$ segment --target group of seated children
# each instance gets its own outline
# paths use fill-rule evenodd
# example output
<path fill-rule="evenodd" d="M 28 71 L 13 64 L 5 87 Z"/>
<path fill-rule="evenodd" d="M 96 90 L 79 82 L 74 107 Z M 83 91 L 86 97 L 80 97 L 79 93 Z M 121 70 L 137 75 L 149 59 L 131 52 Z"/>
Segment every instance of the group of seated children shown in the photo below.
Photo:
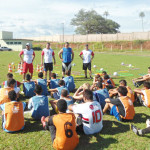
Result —
<path fill-rule="evenodd" d="M 129 121 L 133 119 L 135 115 L 134 104 L 133 106 L 134 101 L 138 100 L 143 106 L 149 107 L 150 105 L 149 95 L 150 83 L 148 82 L 144 82 L 144 89 L 141 90 L 137 89 L 134 90 L 135 96 L 130 87 L 127 86 L 126 80 L 119 81 L 119 87 L 115 88 L 115 85 L 113 81 L 104 70 L 102 78 L 99 74 L 94 77 L 93 84 L 85 83 L 77 89 L 73 96 L 70 96 L 69 93 L 73 91 L 75 87 L 74 80 L 72 76 L 70 76 L 70 72 L 66 72 L 67 77 L 62 80 L 56 79 L 56 75 L 57 74 L 53 73 L 50 81 L 43 79 L 43 74 L 41 71 L 38 75 L 38 79 L 34 81 L 31 80 L 30 75 L 26 75 L 26 82 L 22 83 L 25 96 L 30 97 L 27 108 L 32 110 L 32 117 L 36 120 L 41 120 L 42 124 L 45 129 L 50 131 L 53 144 L 53 147 L 57 149 L 73 149 L 78 145 L 79 139 L 76 132 L 76 128 L 87 135 L 97 133 L 101 131 L 103 127 L 103 114 L 109 111 L 110 115 L 112 115 L 119 121 Z M 26 103 L 22 103 L 18 101 L 18 97 L 19 89 L 16 85 L 16 81 L 12 77 L 9 78 L 5 87 L 0 89 L 0 107 L 2 110 L 2 125 L 3 129 L 7 132 L 14 132 L 20 130 L 24 128 L 24 121 L 23 112 Z M 51 100 L 50 103 L 56 115 L 50 116 L 48 104 L 48 91 L 55 100 Z M 146 132 L 136 130 L 136 127 L 132 125 L 132 129 L 138 134 Z"/>

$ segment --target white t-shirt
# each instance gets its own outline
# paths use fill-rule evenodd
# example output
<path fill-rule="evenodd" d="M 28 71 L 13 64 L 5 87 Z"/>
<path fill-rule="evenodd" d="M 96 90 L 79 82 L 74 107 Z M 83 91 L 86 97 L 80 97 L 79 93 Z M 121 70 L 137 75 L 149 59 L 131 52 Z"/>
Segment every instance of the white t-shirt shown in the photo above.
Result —
<path fill-rule="evenodd" d="M 80 104 L 74 105 L 73 106 L 73 112 L 76 113 L 81 114 L 82 116 L 83 125 L 83 129 L 85 134 L 93 134 L 101 131 L 103 127 L 103 122 L 102 124 L 103 116 L 102 110 L 100 104 L 96 101 L 92 101 L 94 102 L 88 102 Z"/>
<path fill-rule="evenodd" d="M 44 48 L 41 55 L 44 55 L 44 62 L 47 63 L 52 63 L 52 56 L 54 56 L 54 51 L 50 48 L 51 49 Z"/>
<path fill-rule="evenodd" d="M 91 61 L 91 55 L 94 56 L 94 54 L 92 50 L 81 50 L 83 51 L 79 54 L 82 55 L 83 55 L 83 63 L 90 63 Z"/>
<path fill-rule="evenodd" d="M 24 62 L 25 62 L 29 64 L 31 64 L 33 59 L 32 55 L 35 55 L 34 51 L 32 50 L 34 49 L 26 50 L 28 49 L 23 49 L 20 53 L 20 55 L 24 55 Z"/>

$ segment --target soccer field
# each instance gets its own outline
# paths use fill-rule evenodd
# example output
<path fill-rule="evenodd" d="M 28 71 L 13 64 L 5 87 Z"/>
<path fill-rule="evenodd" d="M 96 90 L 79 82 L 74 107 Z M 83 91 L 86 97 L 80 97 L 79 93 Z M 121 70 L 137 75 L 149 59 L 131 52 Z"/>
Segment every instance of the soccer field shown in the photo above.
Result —
<path fill-rule="evenodd" d="M 150 145 L 149 143 L 150 139 L 150 135 L 146 135 L 142 137 L 136 136 L 129 128 L 130 123 L 136 124 L 135 125 L 140 128 L 145 128 L 146 124 L 145 123 L 146 119 L 150 118 L 150 109 L 140 106 L 136 103 L 135 109 L 136 113 L 135 117 L 133 121 L 124 123 L 122 122 L 118 122 L 113 116 L 105 115 L 103 117 L 103 129 L 100 133 L 88 136 L 81 134 L 79 140 L 79 144 L 76 149 L 79 150 L 88 150 L 111 149 L 150 149 Z M 119 75 L 113 79 L 117 85 L 118 81 L 122 79 L 126 79 L 129 86 L 134 90 L 134 87 L 131 80 L 134 78 L 147 73 L 147 69 L 150 65 L 150 56 L 139 56 L 133 55 L 112 53 L 106 54 L 108 53 L 101 53 L 95 52 L 95 56 L 93 60 L 92 65 L 96 65 L 96 69 L 92 67 L 93 74 L 98 73 L 101 67 L 105 70 L 111 75 L 116 71 Z M 53 149 L 51 141 L 50 134 L 48 131 L 44 131 L 40 122 L 34 121 L 31 119 L 29 114 L 25 114 L 25 129 L 20 132 L 11 134 L 4 132 L 0 127 L 0 150 L 11 150 L 24 149 L 33 150 L 44 149 L 42 150 L 49 149 Z M 0 52 L 0 83 L 6 79 L 6 75 L 8 71 L 8 64 L 13 62 L 16 68 L 20 60 L 19 57 L 19 52 Z M 91 84 L 92 80 L 89 79 L 85 80 L 84 75 L 82 69 L 82 61 L 78 55 L 80 53 L 77 51 L 75 51 L 75 58 L 74 60 L 75 66 L 72 67 L 72 74 L 75 79 L 76 87 L 78 87 L 84 83 L 87 82 Z M 54 71 L 59 75 L 58 78 L 61 78 L 61 62 L 58 58 L 57 51 L 55 51 L 56 59 L 56 66 L 54 66 Z M 36 65 L 40 64 L 41 58 L 41 52 L 35 51 L 36 57 L 34 63 L 34 67 L 36 71 Z M 15 80 L 22 81 L 22 77 L 17 73 L 13 72 Z M 33 80 L 37 78 L 37 72 L 34 72 Z M 128 67 L 129 64 L 132 64 L 132 67 Z M 127 65 L 121 65 L 122 62 Z M 1 112 L 0 114 L 0 123 L 1 121 Z"/>

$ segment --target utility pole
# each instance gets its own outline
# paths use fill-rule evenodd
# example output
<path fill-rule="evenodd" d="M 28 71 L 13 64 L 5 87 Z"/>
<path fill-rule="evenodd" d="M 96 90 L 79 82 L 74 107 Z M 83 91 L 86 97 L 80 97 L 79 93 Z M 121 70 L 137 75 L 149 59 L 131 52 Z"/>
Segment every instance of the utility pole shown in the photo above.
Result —
<path fill-rule="evenodd" d="M 63 40 L 63 44 L 64 42 L 64 23 L 62 23 L 62 28 Z"/>

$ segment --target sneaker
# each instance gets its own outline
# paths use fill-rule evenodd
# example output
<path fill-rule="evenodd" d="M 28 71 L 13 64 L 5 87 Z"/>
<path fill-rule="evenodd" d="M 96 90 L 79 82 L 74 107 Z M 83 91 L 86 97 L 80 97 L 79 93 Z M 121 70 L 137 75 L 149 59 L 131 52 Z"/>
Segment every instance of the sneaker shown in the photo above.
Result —
<path fill-rule="evenodd" d="M 150 127 L 150 119 L 147 119 L 146 122 L 146 126 L 147 128 Z"/>
<path fill-rule="evenodd" d="M 46 124 L 44 115 L 43 117 L 42 115 L 41 122 L 43 126 L 44 129 L 46 125 Z"/>
<path fill-rule="evenodd" d="M 137 135 L 139 135 L 138 129 L 136 128 L 137 127 L 131 124 L 130 125 L 130 129 Z"/>
<path fill-rule="evenodd" d="M 87 78 L 87 76 L 84 77 Z"/>

